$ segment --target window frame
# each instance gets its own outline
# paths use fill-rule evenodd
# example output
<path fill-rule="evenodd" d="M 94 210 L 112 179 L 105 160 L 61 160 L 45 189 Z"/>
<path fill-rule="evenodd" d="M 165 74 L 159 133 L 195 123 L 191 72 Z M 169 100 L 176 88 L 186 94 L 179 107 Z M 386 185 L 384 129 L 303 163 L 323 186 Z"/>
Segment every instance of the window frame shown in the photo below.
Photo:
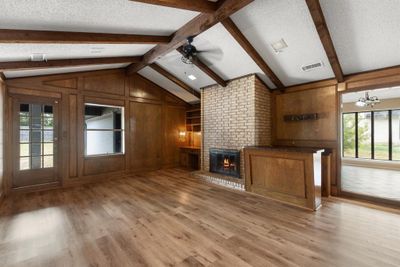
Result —
<path fill-rule="evenodd" d="M 125 155 L 125 106 L 109 104 L 99 103 L 89 101 L 83 103 L 83 150 L 84 158 L 108 157 L 123 156 Z M 114 129 L 116 128 L 108 129 L 87 129 L 86 125 L 85 112 L 86 105 L 103 107 L 116 108 L 121 109 L 121 129 Z M 87 132 L 121 132 L 121 152 L 111 153 L 95 154 L 87 155 Z"/>

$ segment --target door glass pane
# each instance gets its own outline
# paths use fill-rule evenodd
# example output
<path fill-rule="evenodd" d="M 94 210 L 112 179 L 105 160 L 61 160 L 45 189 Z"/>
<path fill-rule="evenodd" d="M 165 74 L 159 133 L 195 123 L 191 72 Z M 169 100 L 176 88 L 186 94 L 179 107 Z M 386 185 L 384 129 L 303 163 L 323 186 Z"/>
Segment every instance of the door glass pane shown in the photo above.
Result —
<path fill-rule="evenodd" d="M 28 157 L 22 157 L 24 158 L 20 158 L 20 170 L 26 170 L 30 169 L 30 158 Z"/>
<path fill-rule="evenodd" d="M 53 140 L 53 131 L 51 130 L 45 130 L 43 133 L 44 137 L 43 141 L 46 142 L 52 142 Z"/>
<path fill-rule="evenodd" d="M 54 129 L 53 106 L 49 105 L 33 104 L 20 104 L 19 113 L 19 137 L 20 141 L 19 148 L 20 152 L 19 169 L 22 170 L 46 168 L 50 168 L 54 166 Z"/>
<path fill-rule="evenodd" d="M 400 110 L 396 110 L 392 111 L 392 159 L 395 160 L 400 160 Z"/>
<path fill-rule="evenodd" d="M 50 168 L 53 167 L 53 156 L 44 156 L 43 158 L 44 166 L 42 167 L 46 168 Z"/>
<path fill-rule="evenodd" d="M 371 157 L 371 112 L 360 112 L 362 113 L 358 113 L 358 156 L 359 158 L 363 158 L 370 159 Z"/>
<path fill-rule="evenodd" d="M 20 130 L 20 143 L 28 143 L 30 140 L 30 131 L 28 130 Z"/>
<path fill-rule="evenodd" d="M 355 113 L 346 113 L 348 114 L 343 114 L 343 156 L 346 157 L 355 157 Z"/>
<path fill-rule="evenodd" d="M 32 130 L 31 133 L 31 142 L 41 142 L 42 140 L 42 131 L 40 130 Z"/>
<path fill-rule="evenodd" d="M 374 147 L 375 159 L 384 160 L 388 160 L 389 158 L 389 112 L 387 111 L 377 111 L 375 112 L 374 113 Z"/>
<path fill-rule="evenodd" d="M 45 105 L 44 108 L 44 117 L 53 117 L 53 107 L 48 105 Z"/>
<path fill-rule="evenodd" d="M 29 144 L 20 144 L 20 155 L 21 157 L 25 156 L 29 156 L 30 155 L 29 151 L 30 153 L 29 149 L 30 151 L 29 146 Z"/>
<path fill-rule="evenodd" d="M 53 150 L 54 144 L 52 143 L 44 143 L 43 145 L 44 153 L 42 154 L 47 155 L 51 155 L 53 154 Z"/>
<path fill-rule="evenodd" d="M 53 129 L 53 118 L 51 117 L 44 117 L 43 120 L 44 125 L 44 129 Z"/>
<path fill-rule="evenodd" d="M 42 155 L 42 143 L 31 143 L 31 155 L 34 156 L 38 156 Z"/>
<path fill-rule="evenodd" d="M 20 116 L 20 128 L 23 129 L 28 129 L 29 127 L 30 120 L 29 116 Z"/>
<path fill-rule="evenodd" d="M 32 156 L 31 159 L 31 169 L 38 169 L 42 168 L 42 157 L 40 156 Z"/>

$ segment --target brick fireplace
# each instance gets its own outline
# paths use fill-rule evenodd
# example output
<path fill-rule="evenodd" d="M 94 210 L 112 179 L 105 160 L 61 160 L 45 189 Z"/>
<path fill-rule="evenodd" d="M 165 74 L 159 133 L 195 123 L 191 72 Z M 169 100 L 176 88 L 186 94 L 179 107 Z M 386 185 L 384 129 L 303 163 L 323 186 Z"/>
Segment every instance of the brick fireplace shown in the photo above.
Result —
<path fill-rule="evenodd" d="M 255 75 L 251 75 L 229 82 L 226 88 L 216 85 L 204 88 L 201 93 L 202 135 L 203 140 L 202 145 L 202 159 L 201 168 L 203 172 L 206 172 L 213 177 L 214 173 L 210 173 L 210 149 L 221 149 L 236 150 L 240 152 L 240 168 L 239 183 L 244 184 L 244 169 L 243 148 L 247 146 L 262 145 L 271 145 L 271 97 L 270 93 L 261 81 Z M 223 176 L 218 176 L 219 179 L 225 177 Z"/>

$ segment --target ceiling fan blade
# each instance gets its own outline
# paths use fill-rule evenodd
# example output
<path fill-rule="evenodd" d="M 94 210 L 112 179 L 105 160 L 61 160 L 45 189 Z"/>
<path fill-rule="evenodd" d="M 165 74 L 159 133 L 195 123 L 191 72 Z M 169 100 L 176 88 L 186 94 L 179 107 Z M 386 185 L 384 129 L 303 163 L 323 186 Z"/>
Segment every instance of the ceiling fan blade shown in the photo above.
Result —
<path fill-rule="evenodd" d="M 219 61 L 222 60 L 224 54 L 222 50 L 223 49 L 218 48 L 214 48 L 216 49 L 202 50 L 197 52 L 202 58 L 206 58 Z"/>

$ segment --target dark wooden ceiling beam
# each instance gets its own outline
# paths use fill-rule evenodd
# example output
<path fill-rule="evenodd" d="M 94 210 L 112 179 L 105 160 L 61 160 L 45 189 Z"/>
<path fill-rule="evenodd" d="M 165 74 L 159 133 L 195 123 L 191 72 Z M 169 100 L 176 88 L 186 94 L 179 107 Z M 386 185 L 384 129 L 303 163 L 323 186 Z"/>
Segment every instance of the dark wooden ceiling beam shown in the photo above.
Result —
<path fill-rule="evenodd" d="M 139 62 L 141 59 L 141 57 L 110 57 L 108 58 L 96 58 L 74 59 L 51 60 L 45 61 L 24 61 L 4 62 L 0 62 L 0 71 L 9 70 L 35 69 L 36 68 L 47 68 L 66 67 L 77 66 L 92 65 L 113 64 L 126 63 Z"/>
<path fill-rule="evenodd" d="M 0 72 L 0 81 L 1 79 L 4 83 L 6 80 L 6 78 L 3 72 Z"/>
<path fill-rule="evenodd" d="M 18 30 L 4 29 L 0 29 L 0 43 L 50 43 L 83 44 L 164 44 L 170 42 L 170 36 L 139 35 L 127 34 L 119 34 L 97 33 L 75 32 L 51 31 Z"/>
<path fill-rule="evenodd" d="M 198 98 L 200 98 L 201 97 L 199 92 L 198 92 L 194 89 L 178 78 L 159 65 L 155 63 L 153 63 L 149 65 L 152 69 L 156 71 L 165 77 L 179 86 L 185 90 Z"/>
<path fill-rule="evenodd" d="M 241 46 L 246 52 L 260 68 L 278 88 L 283 88 L 284 86 L 280 80 L 271 69 L 261 56 L 242 33 L 236 25 L 230 18 L 227 18 L 221 22 L 224 26 L 232 36 Z"/>
<path fill-rule="evenodd" d="M 322 44 L 324 48 L 336 78 L 338 82 L 343 82 L 344 78 L 343 72 L 335 49 L 325 19 L 320 5 L 319 0 L 306 0 L 307 5 L 316 28 L 320 38 Z"/>
<path fill-rule="evenodd" d="M 191 36 L 195 36 L 205 31 L 213 26 L 218 23 L 227 18 L 232 14 L 254 1 L 255 0 L 225 0 L 220 4 L 218 9 L 213 13 L 203 13 L 199 15 L 190 21 L 174 33 L 171 40 L 168 44 L 158 45 L 146 53 L 143 57 L 142 62 L 132 65 L 127 68 L 127 73 L 132 74 L 140 70 L 146 66 L 156 61 L 160 57 L 178 48 L 183 45 L 186 41 L 187 37 Z"/>
<path fill-rule="evenodd" d="M 182 9 L 199 12 L 206 13 L 211 13 L 217 10 L 218 6 L 218 2 L 212 2 L 205 0 L 131 0 L 131 1 L 149 4 L 162 6 L 175 8 Z"/>
<path fill-rule="evenodd" d="M 227 83 L 226 81 L 217 74 L 210 68 L 198 58 L 197 57 L 192 60 L 192 63 L 196 66 L 221 86 L 226 87 Z M 182 47 L 178 48 L 177 51 L 183 55 L 184 55 L 182 48 Z"/>

